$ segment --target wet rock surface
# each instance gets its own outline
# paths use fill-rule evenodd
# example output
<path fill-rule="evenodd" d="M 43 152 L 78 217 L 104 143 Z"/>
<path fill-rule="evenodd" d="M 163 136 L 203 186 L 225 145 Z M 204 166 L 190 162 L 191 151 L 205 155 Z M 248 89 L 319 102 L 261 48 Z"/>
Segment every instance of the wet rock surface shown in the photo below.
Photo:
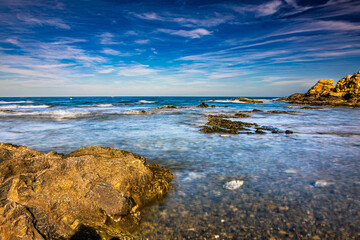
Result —
<path fill-rule="evenodd" d="M 199 131 L 205 133 L 217 133 L 240 134 L 257 134 L 276 133 L 280 133 L 291 134 L 294 132 L 290 130 L 284 131 L 274 127 L 268 126 L 260 126 L 255 123 L 251 123 L 240 121 L 234 121 L 224 118 L 248 118 L 252 116 L 246 114 L 240 113 L 234 114 L 228 114 L 208 115 L 207 117 L 209 121 L 205 124 L 207 125 L 201 127 Z M 251 110 L 247 112 L 252 112 Z"/>
<path fill-rule="evenodd" d="M 170 171 L 155 164 L 147 163 L 144 157 L 124 151 L 97 146 L 81 148 L 65 156 L 56 152 L 44 153 L 22 146 L 0 143 L 0 239 L 4 240 L 9 239 L 76 239 L 76 233 L 84 226 L 96 232 L 100 239 L 125 236 L 136 228 L 140 221 L 140 209 L 150 203 L 163 198 L 169 190 L 172 177 Z"/>
<path fill-rule="evenodd" d="M 332 79 L 326 80 L 320 80 L 311 88 L 310 88 L 306 94 L 296 93 L 287 97 L 281 98 L 277 100 L 282 101 L 286 101 L 292 104 L 300 104 L 322 106 L 341 106 L 360 107 L 360 71 L 352 75 L 348 75 L 342 79 L 338 81 L 335 87 Z"/>
<path fill-rule="evenodd" d="M 180 109 L 185 108 L 187 107 L 179 106 L 172 105 L 169 105 L 165 106 L 153 108 L 156 110 L 157 109 Z"/>
<path fill-rule="evenodd" d="M 236 101 L 248 103 L 253 104 L 260 104 L 264 102 L 260 100 L 251 99 L 249 98 L 237 97 L 233 99 L 232 100 L 232 101 Z"/>

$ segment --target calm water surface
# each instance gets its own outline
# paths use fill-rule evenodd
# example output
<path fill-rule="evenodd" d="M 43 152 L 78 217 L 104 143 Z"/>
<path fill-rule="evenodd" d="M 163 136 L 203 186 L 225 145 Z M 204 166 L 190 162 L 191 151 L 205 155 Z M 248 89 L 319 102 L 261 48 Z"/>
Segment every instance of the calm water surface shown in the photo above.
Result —
<path fill-rule="evenodd" d="M 171 169 L 174 175 L 173 189 L 164 201 L 144 209 L 142 222 L 138 231 L 133 235 L 141 239 L 347 239 L 360 239 L 360 110 L 351 108 L 289 109 L 287 104 L 264 98 L 264 104 L 255 105 L 228 101 L 232 97 L 82 97 L 62 98 L 0 98 L 0 141 L 24 145 L 43 152 L 55 151 L 68 153 L 84 146 L 99 145 L 121 149 L 145 156 L 149 162 L 156 162 Z M 255 108 L 265 111 L 250 114 L 252 118 L 234 119 L 277 128 L 281 130 L 293 130 L 294 134 L 244 134 L 224 136 L 200 133 L 199 128 L 207 122 L 205 115 L 219 113 L 235 113 L 241 111 L 249 111 Z M 222 185 L 233 180 L 243 180 L 245 185 L 235 190 L 225 189 Z M 189 108 L 153 110 L 154 108 L 166 105 L 186 106 Z M 204 109 L 194 107 L 205 101 L 218 107 Z M 289 114 L 273 114 L 265 112 L 274 110 L 293 111 Z M 142 109 L 153 114 L 138 114 Z"/>

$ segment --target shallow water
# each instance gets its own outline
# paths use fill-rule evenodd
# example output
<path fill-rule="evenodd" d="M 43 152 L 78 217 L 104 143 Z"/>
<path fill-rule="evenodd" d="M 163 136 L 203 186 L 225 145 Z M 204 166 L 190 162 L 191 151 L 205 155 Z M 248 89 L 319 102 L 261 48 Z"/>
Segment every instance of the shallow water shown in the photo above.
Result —
<path fill-rule="evenodd" d="M 360 239 L 360 109 L 326 107 L 319 109 L 288 109 L 286 103 L 270 101 L 268 97 L 263 104 L 248 104 L 228 101 L 230 97 L 197 97 L 191 98 L 169 97 L 74 97 L 70 98 L 0 98 L 0 141 L 24 145 L 43 152 L 55 151 L 68 153 L 83 146 L 100 145 L 122 149 L 143 155 L 151 162 L 156 162 L 171 169 L 175 177 L 172 190 L 164 201 L 144 209 L 142 222 L 138 231 L 133 234 L 142 239 L 276 239 L 282 238 L 303 239 Z M 208 121 L 204 116 L 211 113 L 234 113 L 240 111 L 248 111 L 256 108 L 266 112 L 250 113 L 251 118 L 233 119 L 277 128 L 281 130 L 293 130 L 294 134 L 270 134 L 236 135 L 204 134 L 197 130 Z M 244 180 L 244 185 L 234 190 L 225 189 L 222 185 L 233 180 Z M 181 109 L 152 109 L 164 105 L 189 106 Z M 217 107 L 204 109 L 194 107 L 204 101 Z M 290 111 L 290 113 L 276 114 L 266 113 L 273 110 Z M 145 110 L 152 114 L 140 114 L 139 110 Z"/>

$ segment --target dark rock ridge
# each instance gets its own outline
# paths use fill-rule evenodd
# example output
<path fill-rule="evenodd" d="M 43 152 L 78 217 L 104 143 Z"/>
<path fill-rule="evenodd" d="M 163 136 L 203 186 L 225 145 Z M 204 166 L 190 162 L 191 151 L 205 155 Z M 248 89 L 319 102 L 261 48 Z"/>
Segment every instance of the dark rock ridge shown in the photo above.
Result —
<path fill-rule="evenodd" d="M 335 87 L 332 79 L 326 80 L 320 80 L 311 88 L 310 88 L 306 94 L 296 93 L 287 97 L 281 98 L 277 100 L 282 101 L 287 101 L 292 104 L 300 104 L 322 106 L 343 106 L 360 107 L 360 71 L 352 75 L 348 75 L 342 79 L 338 81 Z"/>
<path fill-rule="evenodd" d="M 283 133 L 290 134 L 294 132 L 290 130 L 283 131 L 273 127 L 265 126 L 260 126 L 255 123 L 250 123 L 239 121 L 233 121 L 223 118 L 246 118 L 251 116 L 244 114 L 238 114 L 232 115 L 220 114 L 218 115 L 208 115 L 208 121 L 204 127 L 203 125 L 199 131 L 205 133 L 216 133 L 239 134 L 264 134 L 268 132 L 275 133 Z"/>
<path fill-rule="evenodd" d="M 168 106 L 157 107 L 153 109 L 178 109 L 185 108 L 187 107 L 180 106 L 170 105 L 166 105 Z"/>
<path fill-rule="evenodd" d="M 215 105 L 211 105 L 211 106 L 204 102 L 203 102 L 197 106 L 196 107 L 202 108 L 206 108 L 210 107 L 215 108 L 216 106 Z"/>
<path fill-rule="evenodd" d="M 144 157 L 124 151 L 98 146 L 87 147 L 81 148 L 67 155 L 60 154 L 53 152 L 47 154 L 22 146 L 0 143 L 0 240 L 33 239 L 69 239 L 76 235 L 80 228 L 86 227 L 95 231 L 103 239 L 109 239 L 123 236 L 135 229 L 140 222 L 140 208 L 156 200 L 162 199 L 169 190 L 172 177 L 170 171 L 155 164 L 147 163 Z"/>
<path fill-rule="evenodd" d="M 235 97 L 237 98 L 232 99 L 232 101 L 239 101 L 252 104 L 260 104 L 264 102 L 260 100 L 256 100 L 247 98 L 239 97 Z"/>

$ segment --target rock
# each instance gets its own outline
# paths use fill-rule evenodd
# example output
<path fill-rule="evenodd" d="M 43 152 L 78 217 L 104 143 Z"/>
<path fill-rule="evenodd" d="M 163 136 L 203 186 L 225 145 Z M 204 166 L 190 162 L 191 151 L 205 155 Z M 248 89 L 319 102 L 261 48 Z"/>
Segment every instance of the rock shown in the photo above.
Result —
<path fill-rule="evenodd" d="M 202 103 L 196 107 L 202 108 L 206 108 L 211 107 L 209 105 L 203 102 L 204 103 Z M 215 107 L 215 106 L 214 105 L 214 107 Z"/>
<path fill-rule="evenodd" d="M 220 114 L 218 115 L 208 115 L 209 120 L 206 125 L 201 127 L 200 132 L 207 133 L 217 133 L 240 134 L 266 134 L 265 130 L 273 133 L 284 133 L 289 134 L 294 133 L 290 130 L 282 131 L 276 128 L 269 126 L 260 126 L 255 123 L 250 123 L 239 121 L 233 121 L 226 119 L 222 118 L 235 118 L 250 117 L 249 115 L 243 114 L 228 115 L 226 114 Z M 219 135 L 223 136 L 224 134 Z"/>
<path fill-rule="evenodd" d="M 319 107 L 311 107 L 297 106 L 289 106 L 285 108 L 298 109 L 312 110 L 317 109 L 323 109 Z"/>
<path fill-rule="evenodd" d="M 211 118 L 247 118 L 252 116 L 245 114 L 241 113 L 237 113 L 235 114 L 224 114 L 212 115 L 208 115 L 209 120 Z"/>
<path fill-rule="evenodd" d="M 180 106 L 170 105 L 166 105 L 168 106 L 157 107 L 153 109 L 178 109 L 185 108 L 187 107 Z"/>
<path fill-rule="evenodd" d="M 172 176 L 168 170 L 156 164 L 147 163 L 144 157 L 124 151 L 97 146 L 81 148 L 72 153 L 65 155 L 54 152 L 45 154 L 26 147 L 0 143 L 0 239 L 69 239 L 84 226 L 97 232 L 103 239 L 107 239 L 131 232 L 139 225 L 141 208 L 154 201 L 162 199 L 169 190 Z"/>
<path fill-rule="evenodd" d="M 265 132 L 260 129 L 256 129 L 255 133 L 258 134 L 266 134 L 266 132 Z"/>
<path fill-rule="evenodd" d="M 237 101 L 253 104 L 260 104 L 264 102 L 260 100 L 249 99 L 251 98 L 249 98 L 237 97 L 231 100 L 233 101 Z"/>
<path fill-rule="evenodd" d="M 330 80 L 320 80 L 311 88 L 310 88 L 306 94 L 306 96 L 312 96 L 317 98 L 323 95 L 330 93 L 335 87 L 333 84 L 333 79 L 328 79 Z"/>
<path fill-rule="evenodd" d="M 151 113 L 144 110 L 140 110 L 138 111 L 127 111 L 124 113 L 129 114 L 149 114 Z"/>
<path fill-rule="evenodd" d="M 233 190 L 235 190 L 241 187 L 244 183 L 244 181 L 242 180 L 232 180 L 232 181 L 225 183 L 223 186 L 224 189 Z"/>
<path fill-rule="evenodd" d="M 311 88 L 310 88 L 306 94 L 297 93 L 277 100 L 282 101 L 287 101 L 292 104 L 318 105 L 321 106 L 341 106 L 360 107 L 360 71 L 352 75 L 348 75 L 342 79 L 338 81 L 334 87 L 332 79 L 326 80 L 320 80 Z"/>

